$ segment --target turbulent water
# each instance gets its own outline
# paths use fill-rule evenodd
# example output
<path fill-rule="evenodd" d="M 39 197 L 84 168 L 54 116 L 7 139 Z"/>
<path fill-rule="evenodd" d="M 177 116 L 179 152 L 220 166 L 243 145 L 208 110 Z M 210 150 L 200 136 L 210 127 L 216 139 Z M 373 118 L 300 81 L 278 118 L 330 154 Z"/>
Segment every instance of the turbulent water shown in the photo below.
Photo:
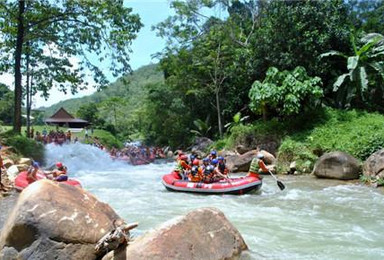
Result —
<path fill-rule="evenodd" d="M 132 234 L 137 236 L 158 226 L 170 218 L 185 214 L 190 210 L 202 207 L 215 207 L 221 210 L 241 233 L 250 249 L 243 259 L 346 259 L 384 259 L 384 196 L 381 191 L 363 186 L 334 181 L 320 180 L 310 177 L 293 177 L 281 179 L 286 186 L 286 190 L 280 191 L 272 177 L 265 176 L 261 194 L 213 196 L 207 196 L 168 192 L 161 183 L 161 176 L 171 171 L 173 163 L 158 163 L 142 166 L 132 166 L 122 162 L 113 162 L 107 154 L 94 147 L 80 144 L 47 147 L 48 165 L 60 160 L 68 166 L 71 177 L 80 180 L 84 188 L 94 194 L 102 201 L 108 203 L 128 222 L 139 222 L 139 226 Z"/>

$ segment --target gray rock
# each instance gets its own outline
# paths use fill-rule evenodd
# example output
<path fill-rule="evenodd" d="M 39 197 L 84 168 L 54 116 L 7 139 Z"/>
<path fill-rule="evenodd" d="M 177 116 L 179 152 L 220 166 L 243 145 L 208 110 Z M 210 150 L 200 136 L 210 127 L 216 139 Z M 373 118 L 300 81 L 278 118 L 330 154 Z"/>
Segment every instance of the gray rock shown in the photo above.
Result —
<path fill-rule="evenodd" d="M 164 224 L 158 229 L 145 234 L 124 249 L 120 249 L 112 252 L 104 256 L 103 260 L 108 260 L 112 259 L 119 260 L 127 259 L 154 260 L 182 259 L 189 260 L 224 260 L 239 259 L 241 252 L 248 248 L 238 230 L 228 221 L 222 212 L 214 208 L 200 208 L 189 213 L 185 216 L 176 218 Z"/>
<path fill-rule="evenodd" d="M 0 259 L 80 259 L 85 260 L 92 259 L 96 259 L 94 248 L 98 240 L 113 228 L 112 221 L 120 218 L 108 204 L 99 202 L 93 195 L 82 189 L 68 185 L 55 182 L 48 180 L 40 180 L 30 185 L 21 193 L 15 206 L 12 212 L 9 216 L 2 230 L 0 238 Z"/>
<path fill-rule="evenodd" d="M 382 150 L 377 151 L 367 158 L 363 165 L 363 173 L 365 176 L 383 178 L 384 172 L 384 149 L 380 149 Z"/>
<path fill-rule="evenodd" d="M 333 152 L 327 153 L 321 156 L 316 163 L 314 167 L 313 174 L 320 178 L 327 178 L 334 179 L 347 180 L 358 179 L 359 177 L 361 166 L 360 162 L 352 156 L 344 152 Z"/>
<path fill-rule="evenodd" d="M 232 172 L 247 172 L 249 169 L 252 159 L 256 157 L 256 156 L 259 152 L 263 154 L 265 162 L 267 165 L 275 163 L 276 159 L 272 154 L 266 151 L 251 150 L 251 151 L 244 153 L 246 154 L 236 155 L 232 155 L 225 157 L 227 166 L 231 173 Z"/>
<path fill-rule="evenodd" d="M 186 150 L 189 150 L 193 152 L 198 151 L 206 151 L 208 148 L 213 142 L 212 140 L 206 137 L 197 137 L 195 140 L 194 144 Z"/>

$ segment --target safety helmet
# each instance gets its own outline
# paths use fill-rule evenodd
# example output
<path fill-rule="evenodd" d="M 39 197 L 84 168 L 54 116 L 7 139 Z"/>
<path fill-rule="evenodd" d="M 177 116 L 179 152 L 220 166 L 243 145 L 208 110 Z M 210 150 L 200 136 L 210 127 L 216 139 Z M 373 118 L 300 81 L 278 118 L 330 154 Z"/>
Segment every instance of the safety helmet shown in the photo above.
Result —
<path fill-rule="evenodd" d="M 203 158 L 203 162 L 209 162 L 209 158 Z"/>
<path fill-rule="evenodd" d="M 190 156 L 190 160 L 192 161 L 197 157 L 195 155 L 191 154 Z"/>
<path fill-rule="evenodd" d="M 214 165 L 216 165 L 218 162 L 218 160 L 216 159 L 214 159 L 210 162 Z"/>
<path fill-rule="evenodd" d="M 256 157 L 259 159 L 263 159 L 264 157 L 265 156 L 261 153 L 258 153 Z"/>
<path fill-rule="evenodd" d="M 179 156 L 180 160 L 184 160 L 184 161 L 188 160 L 188 156 L 183 154 L 182 156 L 181 154 L 180 158 Z"/>
<path fill-rule="evenodd" d="M 38 168 L 39 167 L 39 163 L 34 161 L 32 165 L 33 167 Z"/>
<path fill-rule="evenodd" d="M 194 176 L 195 175 L 198 173 L 198 166 L 193 166 L 191 170 L 191 172 Z"/>
<path fill-rule="evenodd" d="M 57 162 L 56 165 L 56 167 L 60 168 L 64 166 L 63 165 L 61 162 Z"/>
<path fill-rule="evenodd" d="M 216 155 L 218 153 L 214 150 L 212 150 L 210 154 L 212 155 Z"/>
<path fill-rule="evenodd" d="M 220 156 L 219 155 L 218 160 L 224 160 L 224 157 Z"/>
<path fill-rule="evenodd" d="M 199 160 L 198 159 L 194 159 L 193 161 L 193 165 L 199 165 Z"/>

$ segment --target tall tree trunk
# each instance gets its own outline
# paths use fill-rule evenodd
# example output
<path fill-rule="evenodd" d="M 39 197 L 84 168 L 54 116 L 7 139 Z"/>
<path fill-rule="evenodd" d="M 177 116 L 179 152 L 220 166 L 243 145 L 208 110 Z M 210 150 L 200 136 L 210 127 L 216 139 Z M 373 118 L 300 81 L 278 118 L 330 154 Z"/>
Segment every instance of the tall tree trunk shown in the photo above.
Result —
<path fill-rule="evenodd" d="M 218 120 L 218 124 L 219 130 L 220 138 L 222 138 L 223 134 L 221 118 L 221 111 L 219 95 L 219 87 L 216 87 L 215 95 L 216 97 L 216 104 Z"/>
<path fill-rule="evenodd" d="M 15 106 L 14 110 L 13 131 L 16 133 L 21 134 L 21 118 L 22 96 L 22 79 L 21 68 L 22 50 L 24 38 L 24 20 L 23 18 L 25 10 L 25 0 L 18 0 L 19 5 L 18 18 L 17 37 L 15 55 L 15 79 L 14 102 Z"/>
<path fill-rule="evenodd" d="M 264 122 L 266 122 L 268 118 L 268 112 L 266 103 L 263 103 L 262 106 L 262 117 Z"/>
<path fill-rule="evenodd" d="M 26 121 L 26 133 L 28 138 L 30 138 L 30 117 L 31 103 L 30 96 L 31 98 L 30 91 L 31 93 L 30 77 L 29 62 L 30 64 L 29 44 L 27 41 L 27 45 L 26 64 L 26 112 L 27 116 Z"/>

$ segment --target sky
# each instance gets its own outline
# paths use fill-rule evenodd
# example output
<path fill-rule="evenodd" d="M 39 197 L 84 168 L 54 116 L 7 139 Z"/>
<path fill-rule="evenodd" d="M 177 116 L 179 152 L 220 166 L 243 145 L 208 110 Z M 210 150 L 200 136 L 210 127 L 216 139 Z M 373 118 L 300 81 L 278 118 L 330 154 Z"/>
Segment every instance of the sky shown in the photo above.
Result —
<path fill-rule="evenodd" d="M 139 14 L 141 21 L 144 25 L 138 34 L 138 37 L 133 42 L 131 47 L 133 52 L 132 52 L 130 57 L 131 61 L 130 64 L 133 70 L 135 70 L 144 65 L 157 62 L 158 61 L 151 58 L 151 55 L 162 50 L 165 46 L 165 39 L 156 36 L 156 32 L 151 30 L 151 26 L 156 24 L 164 20 L 172 14 L 168 0 L 130 0 L 126 2 L 128 7 L 132 8 L 134 13 Z M 53 88 L 50 92 L 50 96 L 47 101 L 38 94 L 33 98 L 33 108 L 42 107 L 42 106 L 47 107 L 60 101 L 68 99 L 92 94 L 96 90 L 92 87 L 90 87 L 86 90 L 81 91 L 75 95 L 68 94 L 66 95 Z M 12 86 L 14 81 L 13 75 L 8 74 L 0 75 L 0 83 L 3 83 L 9 86 Z M 90 84 L 92 84 L 92 79 L 90 78 Z M 112 82 L 116 80 L 112 78 Z"/>

